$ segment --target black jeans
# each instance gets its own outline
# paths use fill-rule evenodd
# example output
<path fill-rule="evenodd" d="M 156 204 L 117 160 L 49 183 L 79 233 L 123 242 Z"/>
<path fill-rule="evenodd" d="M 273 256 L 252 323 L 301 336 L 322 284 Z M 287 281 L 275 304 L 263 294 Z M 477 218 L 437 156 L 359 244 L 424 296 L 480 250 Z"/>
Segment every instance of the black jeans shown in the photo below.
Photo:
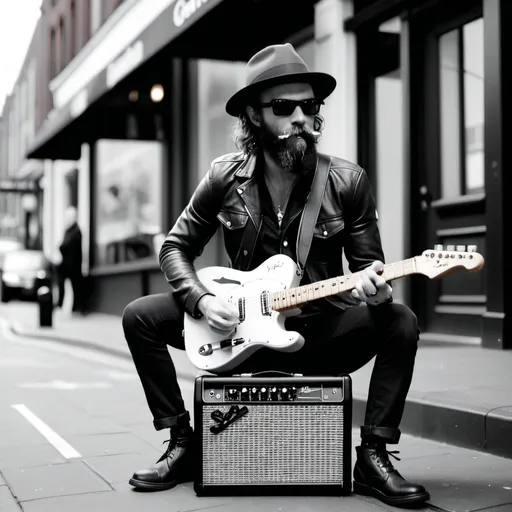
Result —
<path fill-rule="evenodd" d="M 364 426 L 360 427 L 363 439 L 398 443 L 400 436 L 399 426 L 412 377 L 418 341 L 417 319 L 414 313 L 404 305 L 390 303 L 375 307 L 355 306 L 343 312 L 331 309 L 322 314 L 305 319 L 293 317 L 286 320 L 286 329 L 299 331 L 307 341 L 299 352 L 285 353 L 263 348 L 258 351 L 236 368 L 234 373 L 278 370 L 294 373 L 326 375 L 349 374 L 362 367 L 376 356 L 371 378 Z M 135 300 L 125 308 L 122 319 L 124 332 L 154 420 L 156 430 L 189 423 L 189 418 L 177 380 L 175 367 L 165 344 L 184 350 L 183 331 L 183 312 L 170 293 L 146 296 Z"/>
<path fill-rule="evenodd" d="M 71 272 L 61 269 L 57 270 L 58 288 L 59 293 L 58 302 L 58 306 L 62 308 L 65 295 L 65 283 L 66 279 L 69 279 L 71 283 L 73 294 L 73 299 L 72 312 L 85 312 L 85 296 L 86 298 L 84 282 L 85 283 L 81 270 L 78 270 Z"/>

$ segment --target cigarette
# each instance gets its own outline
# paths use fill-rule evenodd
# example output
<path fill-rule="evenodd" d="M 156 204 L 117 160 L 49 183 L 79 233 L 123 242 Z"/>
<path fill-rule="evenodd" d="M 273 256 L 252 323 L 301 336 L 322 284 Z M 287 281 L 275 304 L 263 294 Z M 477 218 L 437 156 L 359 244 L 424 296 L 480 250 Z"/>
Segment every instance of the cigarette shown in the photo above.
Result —
<path fill-rule="evenodd" d="M 316 138 L 318 139 L 320 136 L 321 135 L 319 131 L 310 131 L 312 132 L 308 132 Z M 288 134 L 279 135 L 278 138 L 282 140 L 285 139 L 289 138 L 292 134 L 288 133 Z"/>

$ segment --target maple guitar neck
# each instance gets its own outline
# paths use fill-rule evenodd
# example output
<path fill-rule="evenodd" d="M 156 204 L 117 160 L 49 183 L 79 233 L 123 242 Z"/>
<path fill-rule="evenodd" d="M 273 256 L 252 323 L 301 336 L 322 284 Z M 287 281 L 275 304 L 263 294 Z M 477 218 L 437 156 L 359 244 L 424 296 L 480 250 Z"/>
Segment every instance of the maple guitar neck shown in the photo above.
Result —
<path fill-rule="evenodd" d="M 283 311 L 291 309 L 300 308 L 312 301 L 331 296 L 354 289 L 355 285 L 363 271 L 359 271 L 352 274 L 344 275 L 293 288 L 277 292 L 273 292 L 269 294 L 271 308 L 275 311 Z M 396 280 L 417 273 L 416 257 L 401 261 L 384 265 L 381 275 L 386 281 Z"/>

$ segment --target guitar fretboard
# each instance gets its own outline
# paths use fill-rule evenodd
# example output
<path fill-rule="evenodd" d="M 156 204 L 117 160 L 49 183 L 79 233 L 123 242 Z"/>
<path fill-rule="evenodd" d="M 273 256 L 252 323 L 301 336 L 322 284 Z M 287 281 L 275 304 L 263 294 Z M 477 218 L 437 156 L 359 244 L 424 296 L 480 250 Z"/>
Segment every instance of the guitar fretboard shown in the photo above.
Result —
<path fill-rule="evenodd" d="M 277 292 L 270 293 L 270 306 L 274 311 L 278 311 L 295 308 L 300 308 L 309 302 L 334 295 L 354 289 L 356 283 L 360 277 L 363 271 L 337 277 Z M 386 281 L 394 280 L 417 273 L 416 268 L 416 257 L 405 260 L 384 265 L 383 269 L 382 276 Z"/>

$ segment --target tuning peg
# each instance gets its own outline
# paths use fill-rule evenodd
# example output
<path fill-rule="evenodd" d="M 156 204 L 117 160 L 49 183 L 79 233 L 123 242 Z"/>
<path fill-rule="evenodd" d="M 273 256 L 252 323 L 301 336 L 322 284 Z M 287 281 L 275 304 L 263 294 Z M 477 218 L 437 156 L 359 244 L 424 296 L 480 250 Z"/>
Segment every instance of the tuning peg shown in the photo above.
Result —
<path fill-rule="evenodd" d="M 434 246 L 434 250 L 437 251 L 443 251 L 443 249 L 444 249 L 442 244 L 437 244 Z"/>
<path fill-rule="evenodd" d="M 467 251 L 470 252 L 476 252 L 477 250 L 477 246 L 475 245 L 468 245 L 467 247 Z"/>
<path fill-rule="evenodd" d="M 453 245 L 448 245 L 446 248 L 447 251 L 455 251 L 455 246 Z"/>
<path fill-rule="evenodd" d="M 461 252 L 465 252 L 466 250 L 466 246 L 464 245 L 457 245 L 456 248 L 457 251 Z"/>

